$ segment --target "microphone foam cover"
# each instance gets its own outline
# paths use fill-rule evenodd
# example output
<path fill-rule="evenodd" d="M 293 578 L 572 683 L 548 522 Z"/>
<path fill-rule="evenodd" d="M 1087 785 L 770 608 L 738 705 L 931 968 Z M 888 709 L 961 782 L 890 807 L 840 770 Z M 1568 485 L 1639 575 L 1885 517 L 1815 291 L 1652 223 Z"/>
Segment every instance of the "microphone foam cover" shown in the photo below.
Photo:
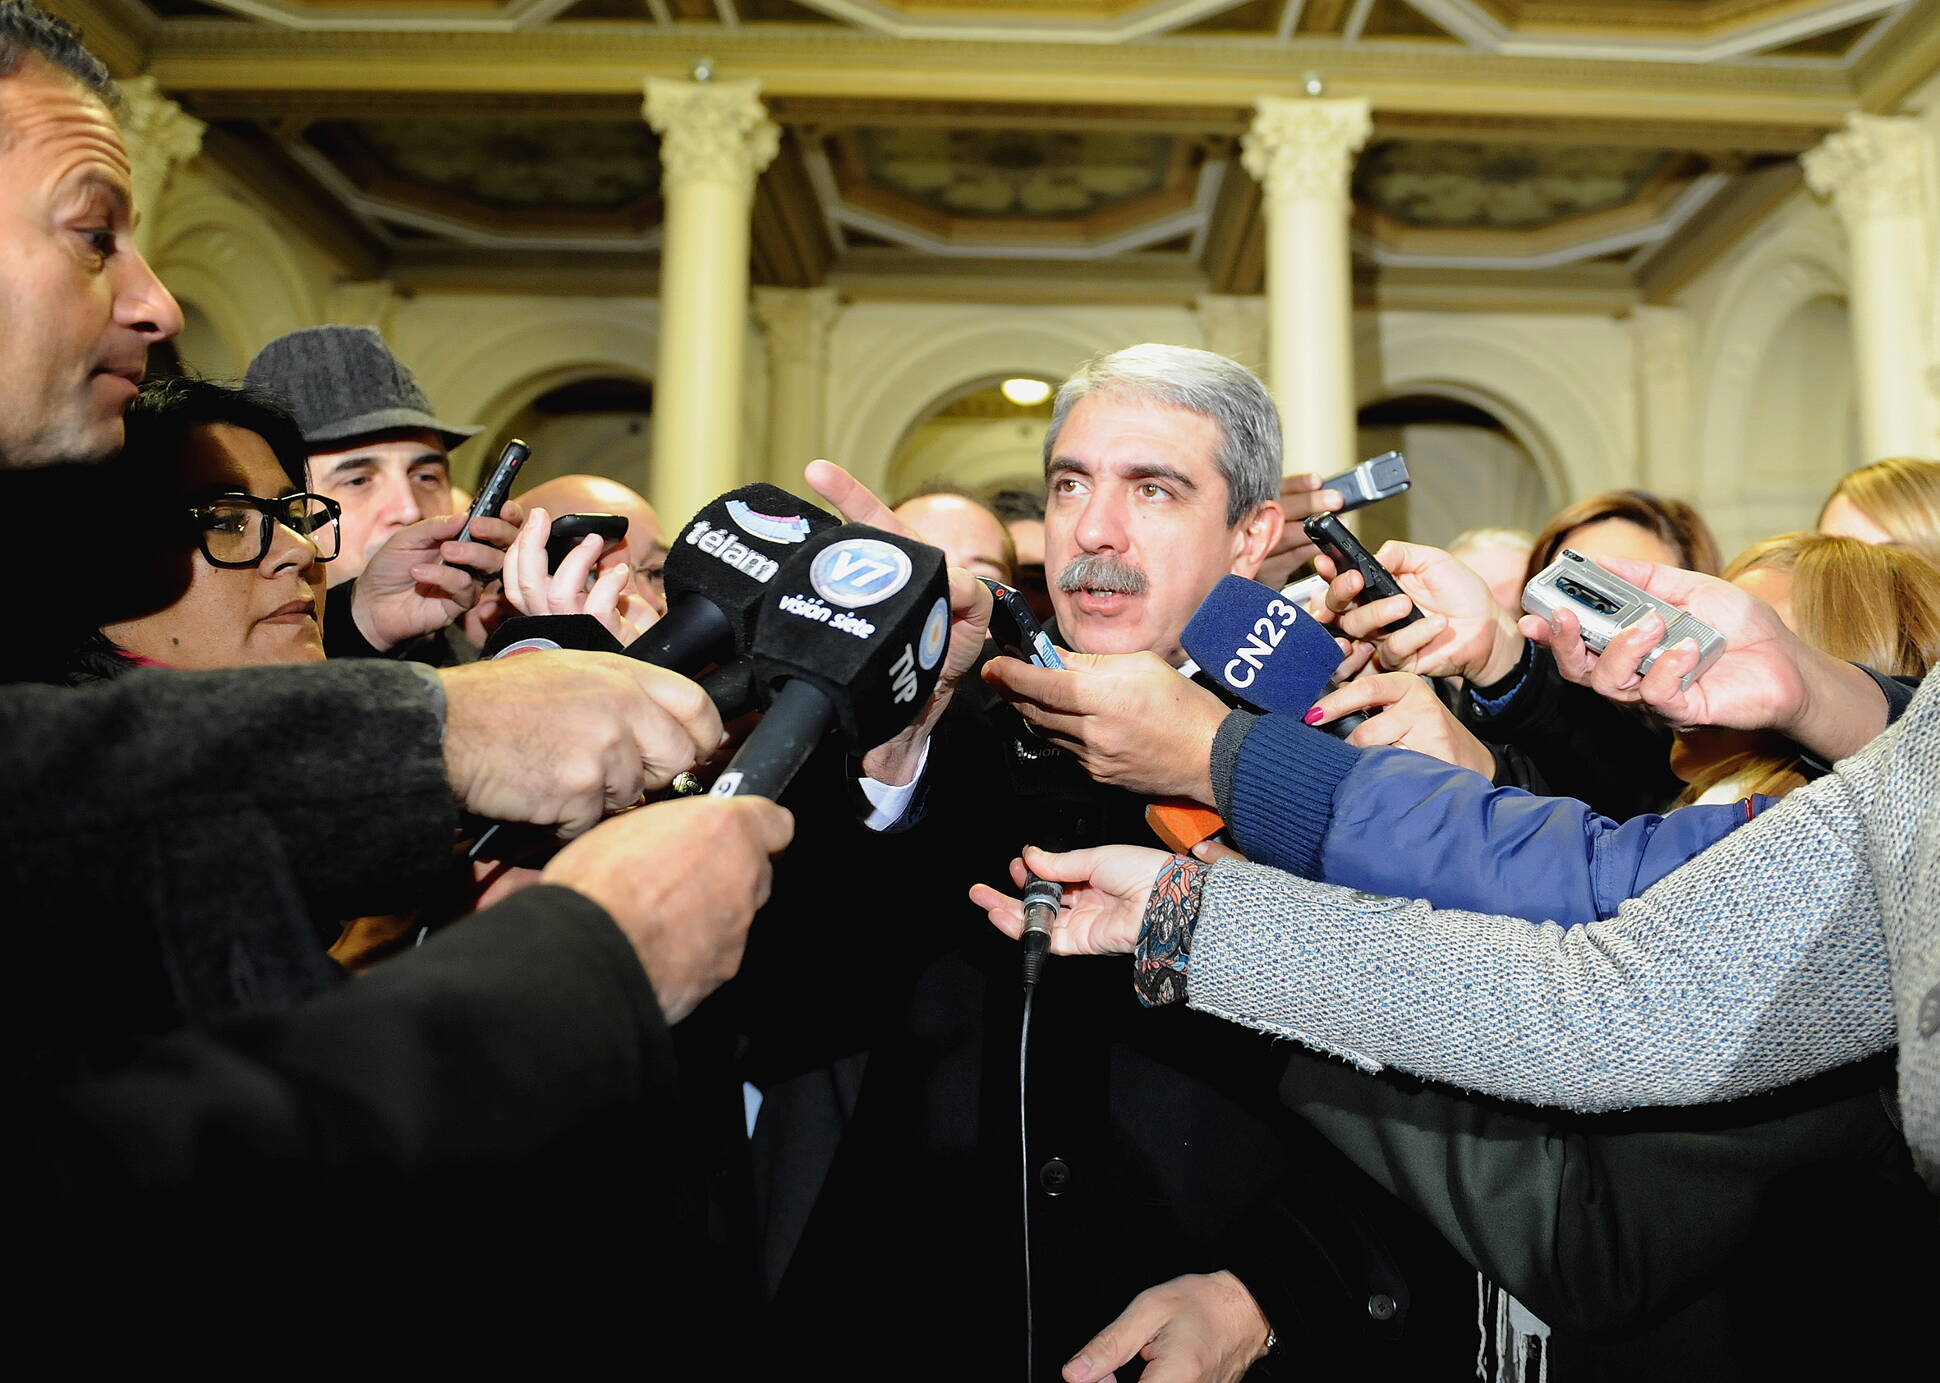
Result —
<path fill-rule="evenodd" d="M 806 541 L 777 576 L 758 614 L 752 648 L 756 684 L 767 697 L 783 680 L 803 679 L 817 686 L 835 706 L 839 728 L 852 751 L 863 752 L 890 739 L 913 720 L 933 689 L 949 639 L 948 586 L 944 553 L 923 543 L 862 525 L 850 524 L 825 531 Z"/>
<path fill-rule="evenodd" d="M 683 595 L 698 595 L 713 604 L 730 622 L 738 650 L 748 648 L 756 615 L 777 571 L 816 533 L 834 528 L 839 521 L 826 511 L 770 484 L 756 483 L 724 494 L 699 511 L 670 546 L 663 575 L 670 607 Z"/>
<path fill-rule="evenodd" d="M 1329 631 L 1302 608 L 1270 586 L 1230 574 L 1218 583 L 1189 622 L 1182 636 L 1182 645 L 1201 669 L 1236 696 L 1262 711 L 1304 714 L 1324 692 L 1343 656 Z"/>

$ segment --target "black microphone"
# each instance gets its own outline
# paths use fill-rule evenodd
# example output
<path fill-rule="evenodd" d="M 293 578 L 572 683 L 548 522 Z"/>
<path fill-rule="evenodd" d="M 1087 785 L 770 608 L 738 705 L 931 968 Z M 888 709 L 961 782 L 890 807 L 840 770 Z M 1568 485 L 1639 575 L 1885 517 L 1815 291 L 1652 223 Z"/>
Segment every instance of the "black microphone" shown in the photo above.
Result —
<path fill-rule="evenodd" d="M 839 521 L 830 513 L 775 486 L 757 483 L 724 494 L 702 509 L 669 548 L 664 574 L 668 613 L 625 650 L 629 656 L 689 675 L 748 651 L 756 616 L 779 569 L 815 534 L 834 528 Z"/>
<path fill-rule="evenodd" d="M 765 714 L 711 790 L 716 795 L 778 797 L 832 726 L 857 754 L 887 741 L 913 721 L 934 687 L 949 639 L 949 606 L 944 554 L 928 544 L 852 523 L 823 532 L 808 540 L 775 578 L 756 618 L 751 652 L 756 692 L 770 698 Z"/>
<path fill-rule="evenodd" d="M 550 614 L 512 617 L 500 624 L 492 633 L 481 651 L 481 660 L 491 660 L 520 653 L 564 650 L 615 653 L 625 651 L 617 639 L 593 616 L 584 614 Z"/>
<path fill-rule="evenodd" d="M 1023 941 L 1025 948 L 1023 967 L 1023 981 L 1027 991 L 1033 988 L 1039 979 L 1051 939 L 1050 933 L 1062 900 L 1063 884 L 1045 880 L 1028 871 L 1022 902 L 1024 919 Z"/>

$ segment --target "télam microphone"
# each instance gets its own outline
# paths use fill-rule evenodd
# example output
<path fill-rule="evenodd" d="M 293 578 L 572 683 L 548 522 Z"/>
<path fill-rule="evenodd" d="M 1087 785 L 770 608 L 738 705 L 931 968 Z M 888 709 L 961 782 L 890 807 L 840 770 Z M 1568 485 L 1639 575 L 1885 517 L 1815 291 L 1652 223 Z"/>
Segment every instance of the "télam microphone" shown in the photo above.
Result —
<path fill-rule="evenodd" d="M 751 650 L 756 693 L 770 700 L 765 715 L 712 788 L 714 795 L 777 797 L 833 726 L 853 752 L 862 753 L 892 738 L 916 717 L 933 689 L 949 639 L 948 586 L 943 553 L 918 541 L 851 523 L 822 532 L 804 543 L 775 577 L 756 617 Z"/>
<path fill-rule="evenodd" d="M 830 513 L 771 484 L 753 484 L 724 494 L 699 511 L 670 546 L 664 573 L 668 613 L 625 650 L 628 656 L 692 676 L 711 664 L 724 664 L 748 650 L 756 616 L 778 571 L 814 534 L 834 528 L 839 521 Z"/>

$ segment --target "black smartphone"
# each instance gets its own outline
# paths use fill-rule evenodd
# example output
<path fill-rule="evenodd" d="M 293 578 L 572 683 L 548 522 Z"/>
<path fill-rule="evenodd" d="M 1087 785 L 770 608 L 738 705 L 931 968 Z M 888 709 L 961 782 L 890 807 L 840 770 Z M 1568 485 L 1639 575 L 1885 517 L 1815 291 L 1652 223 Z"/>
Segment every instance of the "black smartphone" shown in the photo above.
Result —
<path fill-rule="evenodd" d="M 527 443 L 515 438 L 508 442 L 476 497 L 468 513 L 466 522 L 455 540 L 468 541 L 472 522 L 479 517 L 497 517 L 509 496 L 514 479 L 530 452 Z"/>
<path fill-rule="evenodd" d="M 563 514 L 553 519 L 546 546 L 549 571 L 556 571 L 560 563 L 590 534 L 597 534 L 606 545 L 624 541 L 628 530 L 628 520 L 625 516 L 593 513 Z"/>
<path fill-rule="evenodd" d="M 1334 513 L 1321 513 L 1303 521 L 1303 530 L 1309 539 L 1333 560 L 1338 574 L 1352 567 L 1360 572 L 1364 582 L 1363 594 L 1357 602 L 1363 604 L 1391 596 L 1405 594 L 1394 578 L 1365 548 Z M 1383 632 L 1393 632 L 1422 618 L 1420 608 L 1411 608 L 1408 614 L 1386 626 Z"/>
<path fill-rule="evenodd" d="M 979 577 L 993 595 L 993 610 L 989 632 L 992 639 L 1005 654 L 1048 668 L 1060 669 L 1064 666 L 1049 638 L 1043 630 L 1022 593 L 1011 587 L 987 577 Z"/>

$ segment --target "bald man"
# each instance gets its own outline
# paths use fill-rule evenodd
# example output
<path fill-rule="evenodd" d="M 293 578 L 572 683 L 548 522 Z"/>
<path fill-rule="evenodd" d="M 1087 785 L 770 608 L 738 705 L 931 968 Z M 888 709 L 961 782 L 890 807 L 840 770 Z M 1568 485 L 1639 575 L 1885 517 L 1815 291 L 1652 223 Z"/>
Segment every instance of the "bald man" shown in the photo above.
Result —
<path fill-rule="evenodd" d="M 937 488 L 920 491 L 893 510 L 922 540 L 945 551 L 950 565 L 1012 585 L 1016 554 L 1009 535 L 999 517 L 985 505 L 960 491 Z"/>
<path fill-rule="evenodd" d="M 645 498 L 620 482 L 601 476 L 578 474 L 549 479 L 518 496 L 528 514 L 535 505 L 554 517 L 571 513 L 600 513 L 620 515 L 628 520 L 625 554 L 634 574 L 627 588 L 650 603 L 658 616 L 667 613 L 663 573 L 668 548 L 655 510 Z"/>

